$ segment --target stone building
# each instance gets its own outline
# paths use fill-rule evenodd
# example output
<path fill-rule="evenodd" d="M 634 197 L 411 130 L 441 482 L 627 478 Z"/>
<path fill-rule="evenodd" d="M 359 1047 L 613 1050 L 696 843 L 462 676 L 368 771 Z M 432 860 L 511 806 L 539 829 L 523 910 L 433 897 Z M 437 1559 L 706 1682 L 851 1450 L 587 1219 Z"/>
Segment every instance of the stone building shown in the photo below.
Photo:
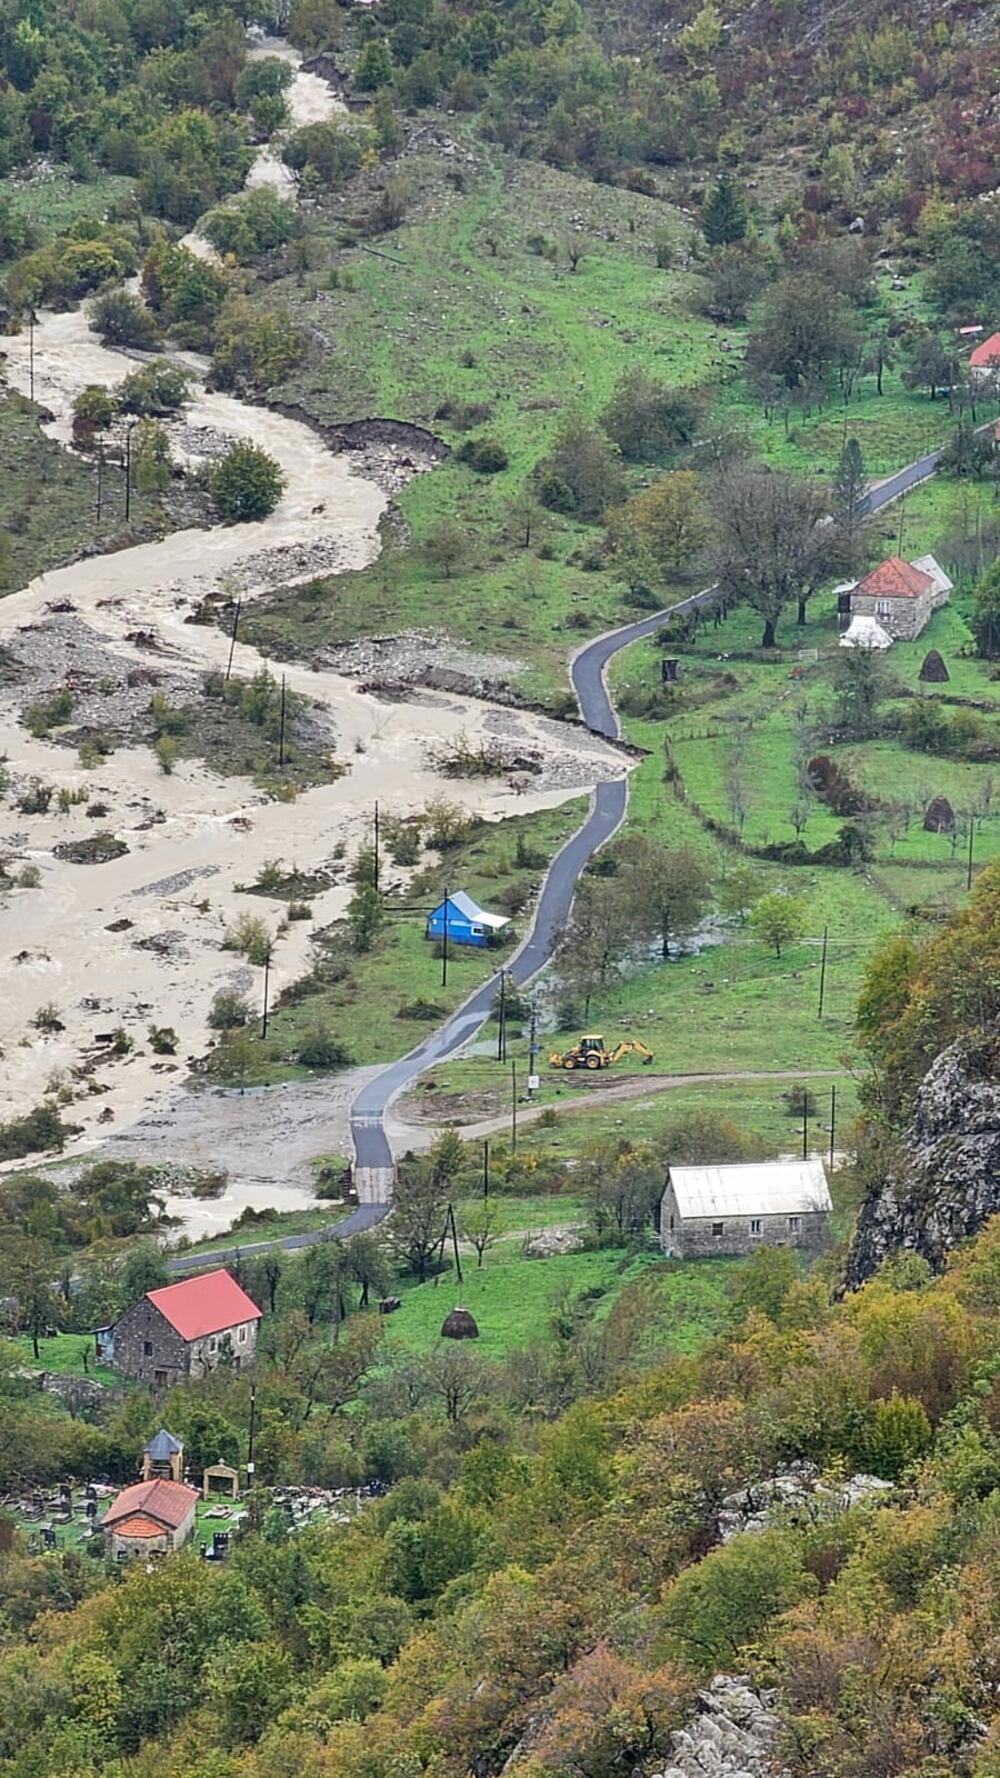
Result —
<path fill-rule="evenodd" d="M 164 1428 L 160 1428 L 143 1449 L 142 1480 L 147 1481 L 159 1478 L 183 1482 L 183 1443 Z"/>
<path fill-rule="evenodd" d="M 748 1255 L 760 1246 L 790 1246 L 812 1252 L 820 1251 L 827 1239 L 831 1202 L 823 1165 L 817 1160 L 742 1165 L 672 1166 L 668 1173 L 660 1210 L 660 1235 L 662 1250 L 671 1257 L 690 1258 Z"/>
<path fill-rule="evenodd" d="M 840 589 L 838 608 L 842 616 L 848 612 L 851 619 L 872 618 L 892 640 L 912 639 L 921 633 L 935 610 L 945 603 L 952 588 L 952 582 L 933 556 L 928 555 L 909 563 L 898 556 L 889 557 L 853 586 Z"/>
<path fill-rule="evenodd" d="M 165 1387 L 207 1374 L 225 1362 L 238 1370 L 254 1360 L 260 1309 L 225 1269 L 221 1269 L 152 1291 L 123 1312 L 111 1328 L 100 1330 L 97 1339 L 98 1356 L 128 1375 Z"/>
<path fill-rule="evenodd" d="M 196 1506 L 199 1498 L 198 1491 L 175 1480 L 158 1478 L 137 1483 L 124 1489 L 109 1506 L 101 1521 L 107 1555 L 119 1562 L 155 1555 L 165 1555 L 182 1547 L 194 1530 Z"/>

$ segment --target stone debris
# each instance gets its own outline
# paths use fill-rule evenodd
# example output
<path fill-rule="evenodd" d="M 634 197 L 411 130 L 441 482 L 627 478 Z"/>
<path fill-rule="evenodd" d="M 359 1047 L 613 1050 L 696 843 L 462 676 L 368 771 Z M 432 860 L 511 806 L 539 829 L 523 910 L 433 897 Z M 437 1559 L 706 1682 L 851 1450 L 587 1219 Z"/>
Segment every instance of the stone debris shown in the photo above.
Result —
<path fill-rule="evenodd" d="M 498 689 L 506 689 L 521 670 L 518 661 L 457 645 L 445 635 L 432 631 L 410 630 L 397 633 L 359 638 L 348 643 L 326 646 L 317 658 L 318 664 L 329 670 L 376 684 L 390 684 L 400 687 L 420 685 L 470 696 L 495 696 Z M 449 683 L 435 683 L 444 673 L 449 676 Z M 453 674 L 462 681 L 455 684 Z"/>
<path fill-rule="evenodd" d="M 652 1778 L 789 1778 L 788 1769 L 775 1761 L 774 1750 L 782 1724 L 776 1712 L 776 1693 L 755 1689 L 748 1675 L 715 1675 L 707 1689 L 699 1694 L 699 1709 L 686 1725 L 672 1734 L 674 1762 Z"/>
<path fill-rule="evenodd" d="M 778 1519 L 811 1522 L 830 1517 L 867 1502 L 878 1502 L 893 1493 L 893 1484 L 875 1476 L 858 1473 L 839 1486 L 822 1482 L 815 1466 L 805 1461 L 790 1465 L 786 1472 L 749 1485 L 724 1498 L 718 1517 L 719 1536 L 722 1544 L 739 1535 L 764 1531 Z"/>
<path fill-rule="evenodd" d="M 175 704 L 192 700 L 192 678 L 152 665 L 139 668 L 115 652 L 77 616 L 63 611 L 53 613 L 47 622 L 23 626 L 6 643 L 0 702 L 12 702 L 23 721 L 27 708 L 66 688 L 73 696 L 72 712 L 59 731 L 59 739 L 75 740 L 89 732 L 100 732 L 112 741 L 137 740 L 156 732 L 149 706 L 155 690 Z M 153 648 L 156 640 L 148 633 L 141 645 Z"/>

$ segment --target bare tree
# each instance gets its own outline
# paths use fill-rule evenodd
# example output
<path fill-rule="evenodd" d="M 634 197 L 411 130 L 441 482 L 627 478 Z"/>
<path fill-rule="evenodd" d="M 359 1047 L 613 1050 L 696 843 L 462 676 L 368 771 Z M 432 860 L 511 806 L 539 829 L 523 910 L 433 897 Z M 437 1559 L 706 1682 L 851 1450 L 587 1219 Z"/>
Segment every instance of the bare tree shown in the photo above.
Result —
<path fill-rule="evenodd" d="M 838 567 L 840 548 L 824 492 L 806 479 L 756 465 L 736 468 L 714 488 L 712 500 L 717 528 L 716 574 L 724 596 L 749 604 L 764 620 L 761 647 L 777 647 L 776 626 L 789 601 L 797 601 L 799 623 L 804 623 L 807 600 Z"/>

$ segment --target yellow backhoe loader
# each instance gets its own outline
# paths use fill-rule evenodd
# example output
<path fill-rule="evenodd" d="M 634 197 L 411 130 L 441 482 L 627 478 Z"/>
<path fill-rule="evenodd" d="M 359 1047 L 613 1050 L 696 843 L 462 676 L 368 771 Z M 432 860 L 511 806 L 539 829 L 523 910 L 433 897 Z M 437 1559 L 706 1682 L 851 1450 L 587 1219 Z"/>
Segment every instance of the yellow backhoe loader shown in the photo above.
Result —
<path fill-rule="evenodd" d="M 564 1053 L 554 1052 L 549 1055 L 550 1066 L 567 1070 L 585 1068 L 591 1071 L 597 1071 L 609 1067 L 627 1053 L 634 1052 L 642 1056 L 644 1066 L 653 1062 L 652 1052 L 639 1040 L 621 1040 L 611 1051 L 607 1048 L 604 1037 L 599 1034 L 587 1034 L 580 1037 L 578 1042 Z"/>

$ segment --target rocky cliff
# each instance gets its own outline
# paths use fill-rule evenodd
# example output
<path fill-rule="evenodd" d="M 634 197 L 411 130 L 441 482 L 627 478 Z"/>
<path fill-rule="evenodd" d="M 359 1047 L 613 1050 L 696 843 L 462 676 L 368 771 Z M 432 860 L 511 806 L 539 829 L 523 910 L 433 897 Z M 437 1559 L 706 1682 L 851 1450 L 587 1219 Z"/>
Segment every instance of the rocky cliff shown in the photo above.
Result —
<path fill-rule="evenodd" d="M 1000 1212 L 1000 1033 L 995 1030 L 965 1036 L 945 1049 L 932 1064 L 918 1091 L 900 1165 L 864 1202 L 849 1255 L 845 1282 L 850 1290 L 862 1284 L 889 1254 L 908 1250 L 921 1254 L 936 1271 L 951 1248 L 977 1232 L 988 1218 Z"/>

